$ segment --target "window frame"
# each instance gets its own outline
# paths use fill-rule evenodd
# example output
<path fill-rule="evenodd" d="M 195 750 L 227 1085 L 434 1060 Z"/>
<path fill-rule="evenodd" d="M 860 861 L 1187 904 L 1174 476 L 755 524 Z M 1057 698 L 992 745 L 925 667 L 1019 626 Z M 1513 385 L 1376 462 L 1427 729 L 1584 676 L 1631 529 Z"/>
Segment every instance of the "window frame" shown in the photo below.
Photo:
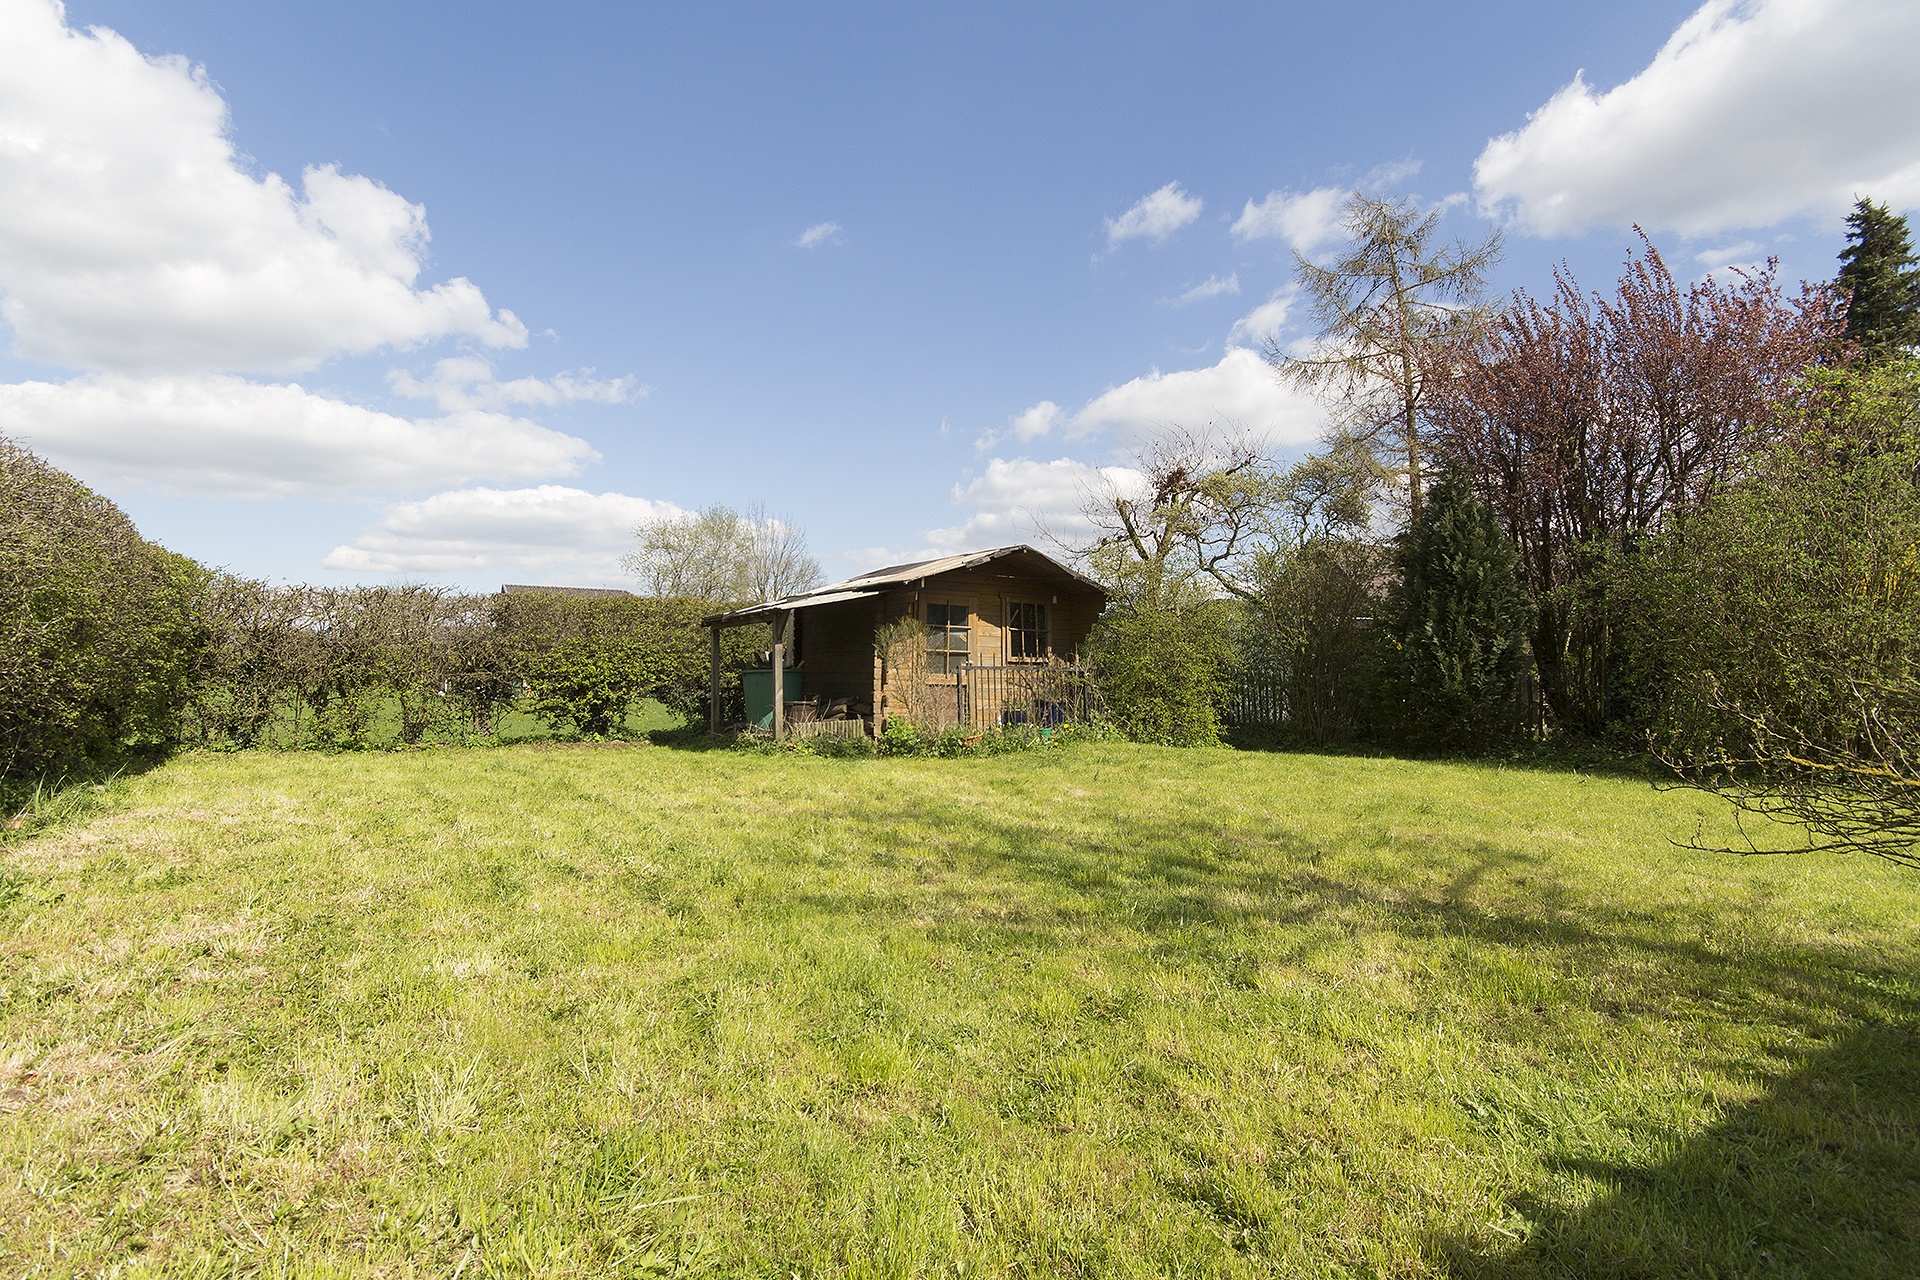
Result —
<path fill-rule="evenodd" d="M 942 596 L 922 599 L 918 612 L 922 623 L 930 633 L 936 630 L 931 620 L 932 609 L 964 610 L 965 626 L 954 628 L 950 615 L 939 629 L 950 643 L 954 630 L 965 632 L 966 647 L 964 651 L 947 648 L 935 649 L 930 643 L 926 651 L 926 677 L 929 683 L 948 684 L 957 683 L 959 668 L 973 660 L 974 641 L 979 622 L 978 610 L 972 598 L 961 596 Z M 940 655 L 945 670 L 933 669 L 934 654 Z"/>
<path fill-rule="evenodd" d="M 1049 605 L 1046 601 L 1010 598 L 1006 602 L 1003 649 L 1008 664 L 1044 665 L 1052 661 L 1051 633 L 1052 619 L 1048 613 Z M 1037 653 L 1032 656 L 1016 653 L 1016 636 L 1038 635 Z M 1016 610 L 1033 609 L 1036 627 L 1015 626 Z"/>

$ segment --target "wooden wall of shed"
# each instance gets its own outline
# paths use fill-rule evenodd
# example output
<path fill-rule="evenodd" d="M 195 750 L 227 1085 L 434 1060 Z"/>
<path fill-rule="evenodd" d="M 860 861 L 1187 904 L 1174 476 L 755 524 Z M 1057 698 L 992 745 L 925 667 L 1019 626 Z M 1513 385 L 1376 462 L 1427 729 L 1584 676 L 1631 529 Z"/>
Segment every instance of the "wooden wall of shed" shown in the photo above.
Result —
<path fill-rule="evenodd" d="M 1073 663 L 1081 658 L 1089 633 L 1105 602 L 1099 594 L 1069 582 L 1000 572 L 991 564 L 976 569 L 960 570 L 928 578 L 923 585 L 894 590 L 882 597 L 881 608 L 888 622 L 910 614 L 925 622 L 925 604 L 932 602 L 965 602 L 970 609 L 969 661 L 983 666 L 1007 662 L 1005 635 L 1008 603 L 1031 602 L 1048 606 L 1049 646 L 1055 661 Z M 950 677 L 932 682 L 952 684 Z"/>
<path fill-rule="evenodd" d="M 1104 605 L 1104 599 L 1092 590 L 1069 583 L 994 572 L 992 564 L 977 569 L 959 570 L 927 579 L 924 587 L 900 588 L 883 597 L 886 619 L 895 620 L 910 611 L 924 622 L 924 604 L 930 601 L 967 602 L 971 612 L 970 660 L 983 665 L 1006 661 L 1005 629 L 1008 603 L 1017 601 L 1043 604 L 1048 607 L 1049 641 L 1054 658 L 1063 662 L 1074 662 L 1080 656 L 1092 627 Z"/>

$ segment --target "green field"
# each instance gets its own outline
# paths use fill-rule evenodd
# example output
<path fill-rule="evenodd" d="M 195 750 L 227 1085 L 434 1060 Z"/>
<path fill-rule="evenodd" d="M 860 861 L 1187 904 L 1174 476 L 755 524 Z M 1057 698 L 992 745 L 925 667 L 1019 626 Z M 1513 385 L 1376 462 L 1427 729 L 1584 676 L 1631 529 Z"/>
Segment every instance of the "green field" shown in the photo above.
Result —
<path fill-rule="evenodd" d="M 1920 1015 L 1915 928 L 1920 878 L 1857 860 L 1734 859 L 1670 843 L 1733 830 L 1711 799 L 1570 771 L 1085 743 L 989 760 L 816 759 L 627 745 L 365 754 L 196 754 L 113 784 L 90 815 L 0 850 L 0 1260 L 3 1275 L 995 1275 L 1920 1276 Z"/>

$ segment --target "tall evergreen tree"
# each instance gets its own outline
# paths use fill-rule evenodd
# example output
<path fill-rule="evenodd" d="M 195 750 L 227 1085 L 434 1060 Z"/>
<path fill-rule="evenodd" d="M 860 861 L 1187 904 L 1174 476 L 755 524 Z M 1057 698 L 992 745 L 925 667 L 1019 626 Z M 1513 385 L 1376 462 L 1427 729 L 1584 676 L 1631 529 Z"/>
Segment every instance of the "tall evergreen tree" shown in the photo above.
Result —
<path fill-rule="evenodd" d="M 1409 733 L 1418 745 L 1454 749 L 1486 747 L 1512 736 L 1518 728 L 1515 687 L 1525 660 L 1524 635 L 1530 609 L 1519 575 L 1517 549 L 1501 531 L 1493 511 L 1458 478 L 1444 475 L 1432 488 L 1418 522 L 1399 540 L 1399 583 L 1392 602 L 1390 624 L 1400 651 L 1398 679 Z"/>
<path fill-rule="evenodd" d="M 1848 217 L 1848 243 L 1839 256 L 1842 264 L 1836 283 L 1850 294 L 1845 336 L 1859 343 L 1870 360 L 1920 347 L 1920 261 L 1913 252 L 1906 218 L 1892 213 L 1888 207 L 1862 198 Z"/>

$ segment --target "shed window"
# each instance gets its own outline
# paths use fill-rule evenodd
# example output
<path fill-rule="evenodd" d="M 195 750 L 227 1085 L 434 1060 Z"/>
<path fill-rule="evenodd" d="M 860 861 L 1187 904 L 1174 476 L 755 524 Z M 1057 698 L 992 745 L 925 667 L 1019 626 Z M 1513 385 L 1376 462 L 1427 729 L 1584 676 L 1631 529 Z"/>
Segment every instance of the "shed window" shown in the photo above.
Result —
<path fill-rule="evenodd" d="M 962 665 L 968 661 L 970 628 L 969 607 L 964 604 L 947 604 L 929 603 L 926 608 L 926 624 L 929 632 L 927 670 L 930 675 L 945 675 L 958 673 Z"/>
<path fill-rule="evenodd" d="M 1043 604 L 1014 602 L 1008 605 L 1008 657 L 1015 661 L 1044 661 L 1049 655 L 1047 607 Z"/>

